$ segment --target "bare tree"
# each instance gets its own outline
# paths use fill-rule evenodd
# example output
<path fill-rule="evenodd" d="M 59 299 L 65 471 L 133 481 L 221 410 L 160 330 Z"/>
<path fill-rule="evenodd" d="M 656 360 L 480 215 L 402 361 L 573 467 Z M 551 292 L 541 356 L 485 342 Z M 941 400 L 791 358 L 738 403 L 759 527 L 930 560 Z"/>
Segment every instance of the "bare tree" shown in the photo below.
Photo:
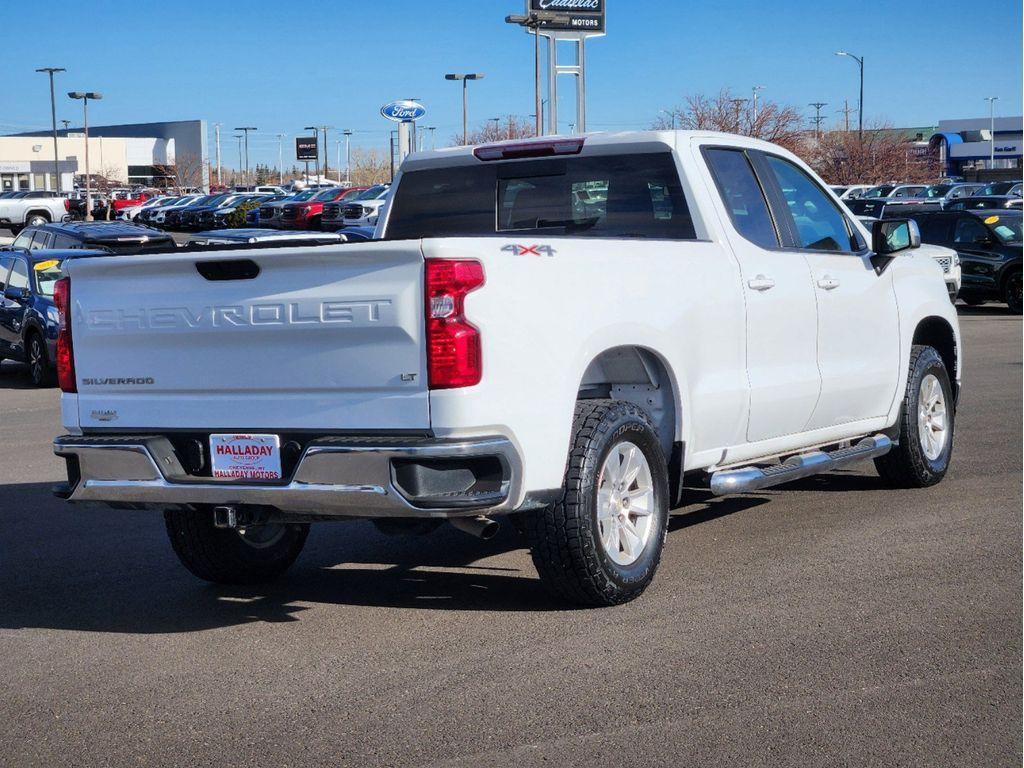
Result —
<path fill-rule="evenodd" d="M 354 148 L 352 152 L 351 173 L 351 180 L 355 186 L 370 186 L 387 181 L 390 177 L 390 163 L 386 153 L 382 153 L 375 149 Z"/>
<path fill-rule="evenodd" d="M 174 165 L 157 166 L 157 168 L 179 195 L 188 189 L 200 188 L 203 184 L 203 176 L 204 164 L 201 157 L 193 153 L 183 153 L 175 155 L 175 161 Z"/>
<path fill-rule="evenodd" d="M 535 136 L 535 126 L 533 120 L 510 114 L 498 120 L 489 120 L 476 129 L 470 132 L 468 136 L 468 143 L 472 145 L 527 138 Z M 461 134 L 451 138 L 451 146 L 457 146 L 463 143 Z"/>
<path fill-rule="evenodd" d="M 802 149 L 804 142 L 803 117 L 795 107 L 781 105 L 768 99 L 759 99 L 756 117 L 750 99 L 736 98 L 729 89 L 722 89 L 716 96 L 697 94 L 686 97 L 683 105 L 663 111 L 669 113 L 659 117 L 652 127 L 661 130 L 675 127 L 690 130 L 713 130 L 750 136 L 775 143 L 793 151 Z"/>
<path fill-rule="evenodd" d="M 862 139 L 856 131 L 837 130 L 822 134 L 817 145 L 810 148 L 805 158 L 820 176 L 834 184 L 876 183 L 892 180 L 912 182 L 926 182 L 938 176 L 938 158 L 926 149 L 911 141 L 904 135 L 884 123 L 865 127 Z"/>

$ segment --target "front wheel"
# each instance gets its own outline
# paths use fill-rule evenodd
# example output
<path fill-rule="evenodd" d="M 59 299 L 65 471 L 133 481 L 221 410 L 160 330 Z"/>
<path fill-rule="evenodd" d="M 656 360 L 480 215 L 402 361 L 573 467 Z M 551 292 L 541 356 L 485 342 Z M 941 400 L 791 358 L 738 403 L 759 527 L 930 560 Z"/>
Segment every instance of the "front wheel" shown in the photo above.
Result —
<path fill-rule="evenodd" d="M 37 333 L 32 333 L 29 338 L 28 345 L 28 360 L 30 377 L 33 385 L 37 387 L 49 386 L 52 382 L 53 372 L 49 361 L 45 343 Z"/>
<path fill-rule="evenodd" d="M 1010 275 L 1007 279 L 1004 287 L 1003 296 L 1004 300 L 1007 304 L 1010 311 L 1014 314 L 1022 314 L 1022 272 L 1018 271 Z"/>
<path fill-rule="evenodd" d="M 607 606 L 624 603 L 639 596 L 651 582 L 661 559 L 667 529 L 668 511 L 668 477 L 666 461 L 657 435 L 646 413 L 631 403 L 609 400 L 586 400 L 576 404 L 572 440 L 561 502 L 545 509 L 526 514 L 524 520 L 534 562 L 544 584 L 558 597 L 582 605 Z"/>
<path fill-rule="evenodd" d="M 212 511 L 208 509 L 164 511 L 166 527 L 173 548 L 180 561 L 194 575 L 207 581 L 223 584 L 252 584 L 271 580 L 281 575 L 297 558 L 307 539 L 309 526 L 302 524 L 268 524 L 242 529 L 215 528 Z"/>
<path fill-rule="evenodd" d="M 906 393 L 900 409 L 898 442 L 888 453 L 874 460 L 882 478 L 895 488 L 919 488 L 938 484 L 946 474 L 952 454 L 955 416 L 953 395 L 948 373 L 940 354 L 933 347 L 916 345 L 912 347 Z"/>

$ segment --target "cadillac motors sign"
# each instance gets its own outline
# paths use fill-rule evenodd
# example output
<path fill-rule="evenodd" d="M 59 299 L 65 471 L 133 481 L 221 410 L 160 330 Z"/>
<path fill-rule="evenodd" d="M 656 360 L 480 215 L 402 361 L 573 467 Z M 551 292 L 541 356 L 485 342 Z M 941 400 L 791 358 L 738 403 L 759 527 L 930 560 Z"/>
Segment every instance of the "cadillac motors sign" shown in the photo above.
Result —
<path fill-rule="evenodd" d="M 600 34 L 605 32 L 605 0 L 528 0 L 527 7 L 527 12 L 544 12 L 555 13 L 565 16 L 564 22 L 554 22 L 545 24 L 542 30 L 557 32 L 575 32 Z"/>
<path fill-rule="evenodd" d="M 296 145 L 296 159 L 299 161 L 310 161 L 318 159 L 318 147 L 317 138 L 311 137 L 299 137 L 295 139 Z"/>

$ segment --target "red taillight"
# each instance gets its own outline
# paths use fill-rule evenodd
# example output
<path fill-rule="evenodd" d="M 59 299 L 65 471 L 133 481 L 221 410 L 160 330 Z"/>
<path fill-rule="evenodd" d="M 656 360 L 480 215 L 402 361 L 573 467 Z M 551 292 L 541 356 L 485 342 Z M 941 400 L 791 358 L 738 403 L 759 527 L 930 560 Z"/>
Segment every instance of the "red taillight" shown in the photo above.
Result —
<path fill-rule="evenodd" d="M 64 203 L 65 210 L 67 213 L 70 209 L 70 199 L 68 198 L 64 198 L 63 204 Z"/>
<path fill-rule="evenodd" d="M 70 278 L 64 277 L 55 282 L 53 297 L 59 316 L 59 325 L 56 348 L 56 364 L 59 387 L 63 392 L 72 393 L 77 392 L 76 376 L 74 367 L 72 339 Z"/>
<path fill-rule="evenodd" d="M 482 376 L 482 357 L 480 331 L 467 320 L 464 313 L 464 302 L 466 295 L 484 284 L 484 272 L 480 262 L 472 260 L 427 259 L 425 271 L 426 327 L 429 388 L 435 389 L 467 387 L 479 384 Z"/>

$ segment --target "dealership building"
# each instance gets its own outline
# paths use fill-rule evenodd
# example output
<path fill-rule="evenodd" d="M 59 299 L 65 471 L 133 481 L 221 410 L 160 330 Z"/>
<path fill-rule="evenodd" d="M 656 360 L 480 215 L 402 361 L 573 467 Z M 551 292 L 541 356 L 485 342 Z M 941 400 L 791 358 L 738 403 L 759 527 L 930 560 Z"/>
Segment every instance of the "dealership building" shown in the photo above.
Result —
<path fill-rule="evenodd" d="M 1019 117 L 996 117 L 993 122 L 989 117 L 968 119 L 941 120 L 929 140 L 929 149 L 937 152 L 944 175 L 965 176 L 1021 178 L 1022 158 L 1022 125 L 1024 118 Z"/>
<path fill-rule="evenodd" d="M 89 126 L 89 157 L 91 174 L 131 185 L 162 186 L 170 168 L 182 162 L 201 170 L 202 186 L 208 187 L 207 125 L 205 120 L 98 126 Z M 0 190 L 53 190 L 57 188 L 54 172 L 54 147 L 51 130 L 0 136 Z M 81 127 L 57 130 L 57 157 L 61 190 L 73 188 L 73 178 L 85 174 L 85 137 Z"/>

